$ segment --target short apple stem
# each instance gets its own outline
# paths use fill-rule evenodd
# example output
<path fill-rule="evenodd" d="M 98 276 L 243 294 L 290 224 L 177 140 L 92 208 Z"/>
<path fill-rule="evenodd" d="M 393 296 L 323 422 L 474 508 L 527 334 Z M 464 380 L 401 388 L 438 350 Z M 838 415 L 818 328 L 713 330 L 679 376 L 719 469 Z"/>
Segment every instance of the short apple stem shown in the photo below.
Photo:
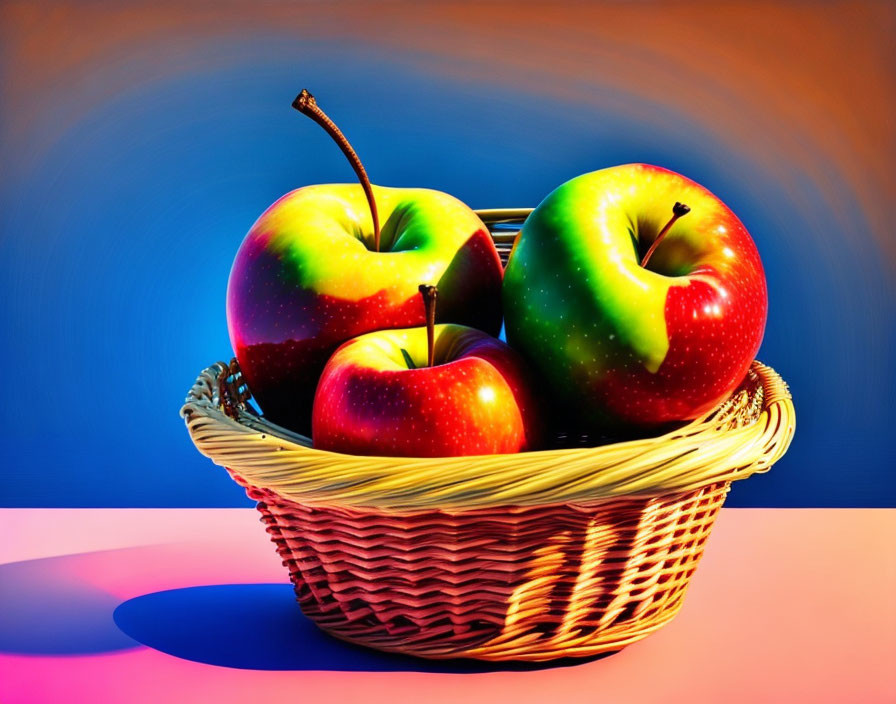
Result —
<path fill-rule="evenodd" d="M 375 250 L 379 253 L 380 245 L 380 229 L 377 209 L 370 181 L 365 169 L 357 154 L 343 133 L 318 105 L 313 95 L 304 88 L 291 105 L 301 113 L 309 117 L 322 127 L 338 145 L 352 166 L 364 190 L 371 213 L 374 231 L 374 242 Z"/>
<path fill-rule="evenodd" d="M 437 286 L 421 284 L 418 288 L 423 299 L 426 323 L 428 348 L 428 367 L 434 366 L 434 329 L 435 323 L 436 301 L 438 294 Z"/>
<path fill-rule="evenodd" d="M 677 220 L 690 212 L 690 207 L 677 201 L 673 207 L 673 215 L 657 236 L 640 262 L 640 267 L 645 267 L 650 258 L 662 240 Z"/>

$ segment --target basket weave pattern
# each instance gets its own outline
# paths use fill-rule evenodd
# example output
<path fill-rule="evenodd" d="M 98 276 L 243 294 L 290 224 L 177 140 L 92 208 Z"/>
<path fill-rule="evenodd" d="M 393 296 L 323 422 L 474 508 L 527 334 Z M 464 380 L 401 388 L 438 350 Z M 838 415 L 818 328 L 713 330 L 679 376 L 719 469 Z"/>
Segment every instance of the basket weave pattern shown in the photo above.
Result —
<path fill-rule="evenodd" d="M 218 364 L 201 374 L 182 411 L 197 448 L 227 469 L 256 502 L 289 575 L 303 611 L 323 629 L 343 639 L 381 649 L 432 658 L 467 657 L 488 660 L 543 660 L 572 656 L 583 657 L 619 649 L 649 634 L 675 616 L 731 481 L 767 470 L 787 449 L 794 427 L 791 397 L 776 373 L 757 362 L 734 395 L 712 413 L 664 436 L 598 447 L 467 458 L 389 458 L 348 456 L 314 450 L 307 439 L 266 422 L 249 409 L 237 366 Z M 500 502 L 503 491 L 518 500 Z"/>
<path fill-rule="evenodd" d="M 248 495 L 255 500 L 293 582 L 302 611 L 325 630 L 342 639 L 386 650 L 410 653 L 431 658 L 462 657 L 493 659 L 545 660 L 565 656 L 587 656 L 619 648 L 650 633 L 675 616 L 728 488 L 727 482 L 668 496 L 609 500 L 592 504 L 479 510 L 457 514 L 433 511 L 402 515 L 337 508 L 313 508 L 283 499 L 270 491 L 248 488 Z"/>

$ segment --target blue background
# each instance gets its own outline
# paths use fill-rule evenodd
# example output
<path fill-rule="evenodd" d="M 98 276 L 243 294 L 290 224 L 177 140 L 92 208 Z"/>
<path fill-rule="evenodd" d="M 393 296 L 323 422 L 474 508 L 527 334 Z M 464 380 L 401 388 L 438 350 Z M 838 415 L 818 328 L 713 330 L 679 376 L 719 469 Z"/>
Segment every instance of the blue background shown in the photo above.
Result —
<path fill-rule="evenodd" d="M 193 448 L 177 410 L 200 369 L 230 355 L 223 299 L 231 261 L 251 222 L 278 196 L 303 184 L 352 180 L 349 167 L 325 134 L 289 107 L 300 87 L 310 88 L 353 141 L 376 184 L 445 189 L 474 207 L 533 206 L 562 181 L 595 168 L 633 161 L 655 163 L 683 173 L 712 189 L 740 216 L 758 244 L 769 282 L 770 316 L 760 356 L 790 382 L 798 414 L 797 433 L 789 454 L 768 474 L 734 486 L 729 506 L 896 506 L 890 411 L 893 407 L 894 285 L 889 263 L 875 248 L 861 205 L 847 188 L 834 208 L 813 181 L 796 173 L 786 188 L 733 139 L 676 109 L 608 84 L 588 86 L 588 101 L 538 100 L 500 81 L 427 71 L 409 54 L 338 41 L 300 41 L 271 32 L 202 43 L 195 51 L 201 60 L 168 72 L 163 79 L 131 80 L 81 111 L 70 111 L 77 98 L 63 86 L 32 132 L 42 135 L 39 149 L 4 132 L 0 186 L 0 327 L 4 371 L 0 506 L 248 506 L 240 487 Z M 97 85 L 121 71 L 140 72 L 124 59 L 90 69 Z"/>

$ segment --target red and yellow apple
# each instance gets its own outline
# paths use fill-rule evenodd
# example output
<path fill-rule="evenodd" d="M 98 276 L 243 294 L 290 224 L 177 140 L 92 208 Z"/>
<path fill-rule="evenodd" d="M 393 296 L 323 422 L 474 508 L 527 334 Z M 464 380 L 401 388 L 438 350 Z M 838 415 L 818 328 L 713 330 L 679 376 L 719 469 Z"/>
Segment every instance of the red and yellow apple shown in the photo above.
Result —
<path fill-rule="evenodd" d="M 439 321 L 465 324 L 497 335 L 501 325 L 500 293 L 503 268 L 487 229 L 473 211 L 451 195 L 427 189 L 402 189 L 371 186 L 353 150 L 305 90 L 293 105 L 323 125 L 350 159 L 362 184 L 317 185 L 300 188 L 280 198 L 252 225 L 235 258 L 227 287 L 227 319 L 231 341 L 244 377 L 259 406 L 270 420 L 300 431 L 308 430 L 313 394 L 325 362 L 340 343 L 369 331 L 423 325 L 424 319 L 417 288 L 420 283 L 437 284 L 441 293 Z"/>

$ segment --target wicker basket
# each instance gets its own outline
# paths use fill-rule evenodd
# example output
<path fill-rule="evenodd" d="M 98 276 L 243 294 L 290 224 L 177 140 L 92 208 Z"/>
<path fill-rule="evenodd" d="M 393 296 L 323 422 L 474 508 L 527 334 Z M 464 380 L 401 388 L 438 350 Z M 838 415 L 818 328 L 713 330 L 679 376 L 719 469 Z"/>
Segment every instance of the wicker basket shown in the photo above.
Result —
<path fill-rule="evenodd" d="M 324 630 L 345 640 L 381 649 L 425 657 L 539 661 L 562 657 L 583 657 L 620 649 L 659 628 L 676 614 L 731 482 L 766 470 L 787 451 L 794 429 L 794 410 L 786 385 L 773 370 L 757 362 L 733 396 L 708 415 L 666 435 L 596 447 L 558 449 L 518 454 L 425 459 L 344 455 L 312 449 L 310 440 L 266 421 L 252 410 L 236 362 L 215 364 L 200 375 L 181 411 L 197 449 L 227 470 L 254 500 L 291 578 L 302 610 Z M 506 224 L 522 221 L 529 210 L 480 211 L 505 259 L 515 234 Z"/>

